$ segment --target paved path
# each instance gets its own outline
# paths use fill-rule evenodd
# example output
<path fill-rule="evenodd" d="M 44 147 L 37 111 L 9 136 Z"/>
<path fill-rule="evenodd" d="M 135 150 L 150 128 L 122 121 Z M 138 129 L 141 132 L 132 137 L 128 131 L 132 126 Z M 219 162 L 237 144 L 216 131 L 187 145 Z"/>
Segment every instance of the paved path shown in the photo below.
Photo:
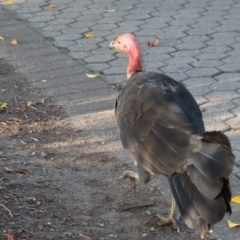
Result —
<path fill-rule="evenodd" d="M 10 20 L 4 19 L 4 25 L 1 29 L 2 35 L 17 37 L 22 44 L 21 48 L 28 57 L 39 57 L 37 68 L 34 64 L 24 66 L 15 53 L 10 57 L 24 73 L 32 73 L 36 81 L 45 78 L 55 69 L 59 69 L 56 74 L 64 78 L 51 81 L 50 86 L 56 86 L 59 82 L 68 83 L 74 83 L 63 90 L 59 89 L 59 93 L 75 92 L 65 100 L 85 99 L 93 96 L 85 92 L 80 97 L 75 87 L 82 81 L 81 90 L 99 89 L 99 84 L 105 88 L 98 80 L 89 81 L 84 75 L 86 68 L 93 71 L 102 73 L 102 79 L 111 82 L 120 82 L 125 78 L 126 56 L 114 53 L 108 50 L 109 42 L 117 35 L 124 32 L 132 32 L 139 38 L 143 47 L 145 69 L 163 72 L 183 82 L 196 98 L 203 110 L 207 129 L 227 131 L 232 140 L 236 154 L 240 156 L 239 132 L 240 126 L 240 64 L 240 32 L 239 19 L 240 5 L 239 1 L 226 0 L 212 1 L 189 1 L 185 0 L 169 1 L 170 0 L 149 2 L 130 0 L 126 2 L 109 0 L 97 1 L 83 0 L 79 1 L 69 0 L 55 0 L 56 7 L 52 9 L 48 8 L 49 2 L 16 0 L 14 5 L 6 5 L 2 0 L 2 9 L 27 25 L 15 27 Z M 29 26 L 46 39 L 49 43 L 47 49 L 43 43 L 35 43 L 31 36 Z M 147 41 L 158 37 L 162 40 L 158 47 L 147 47 Z M 54 54 L 49 59 L 51 65 L 44 60 L 46 54 L 55 53 L 59 50 L 66 55 L 54 58 Z M 98 105 L 94 103 L 92 107 L 87 105 L 82 109 L 74 108 L 76 113 L 98 109 Z M 107 102 L 112 102 L 113 94 L 107 94 L 100 105 L 109 106 Z M 83 34 L 92 32 L 95 37 L 90 39 L 85 38 Z M 66 82 L 64 75 L 73 75 Z M 94 97 L 99 100 L 99 96 L 94 93 Z M 61 95 L 62 101 L 64 101 L 63 93 Z M 106 88 L 102 91 L 110 92 Z M 25 59 L 25 54 L 20 56 Z M 74 77 L 75 71 L 78 75 Z"/>
<path fill-rule="evenodd" d="M 207 130 L 223 130 L 230 137 L 234 151 L 237 156 L 237 163 L 240 167 L 240 37 L 240 2 L 232 0 L 205 1 L 193 0 L 136 1 L 90 0 L 55 0 L 56 8 L 49 9 L 49 1 L 35 1 L 13 0 L 14 5 L 8 5 L 1 1 L 0 14 L 0 35 L 6 39 L 0 42 L 0 58 L 5 58 L 15 66 L 41 91 L 55 102 L 59 104 L 64 104 L 64 110 L 77 128 L 82 123 L 93 131 L 115 127 L 112 110 L 116 93 L 107 88 L 105 82 L 120 82 L 125 79 L 126 56 L 108 50 L 109 42 L 120 33 L 127 32 L 134 33 L 140 40 L 143 47 L 145 69 L 163 72 L 184 83 L 196 98 L 202 109 Z M 120 146 L 110 141 L 106 132 L 99 137 L 100 141 L 108 141 L 113 150 Z M 161 39 L 160 45 L 156 47 L 147 47 L 147 41 L 157 37 Z M 86 78 L 85 73 L 90 71 L 101 73 L 101 78 L 90 79 Z M 13 47 L 9 42 L 13 37 L 19 41 L 19 47 Z M 83 34 L 92 32 L 95 37 L 90 39 L 85 38 Z M 240 176 L 239 168 L 235 167 L 234 174 Z M 98 127 L 99 120 L 106 120 Z M 235 187 L 235 193 L 239 193 L 240 189 Z M 93 119 L 90 123 L 89 117 Z"/>

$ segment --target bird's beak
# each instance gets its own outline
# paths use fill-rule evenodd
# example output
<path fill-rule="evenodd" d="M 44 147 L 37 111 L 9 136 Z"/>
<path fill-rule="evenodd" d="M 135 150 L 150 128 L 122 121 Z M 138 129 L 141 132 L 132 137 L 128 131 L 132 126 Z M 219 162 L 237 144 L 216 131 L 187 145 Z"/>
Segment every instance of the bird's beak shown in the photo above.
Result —
<path fill-rule="evenodd" d="M 112 41 L 109 46 L 109 48 L 114 50 L 115 49 L 114 42 L 115 41 Z"/>

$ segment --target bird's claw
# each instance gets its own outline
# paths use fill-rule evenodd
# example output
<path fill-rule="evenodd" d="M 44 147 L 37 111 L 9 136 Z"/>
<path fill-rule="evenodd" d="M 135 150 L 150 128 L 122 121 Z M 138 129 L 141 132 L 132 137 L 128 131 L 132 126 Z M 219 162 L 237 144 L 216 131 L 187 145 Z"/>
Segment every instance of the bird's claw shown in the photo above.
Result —
<path fill-rule="evenodd" d="M 119 180 L 123 180 L 127 178 L 129 178 L 131 182 L 131 188 L 135 193 L 136 191 L 136 181 L 139 180 L 139 177 L 137 173 L 132 171 L 126 171 L 117 179 Z"/>
<path fill-rule="evenodd" d="M 178 232 L 179 234 L 179 228 L 177 224 L 177 222 L 175 218 L 170 216 L 166 218 L 161 216 L 162 215 L 157 214 L 159 215 L 157 215 L 158 219 L 156 223 L 158 226 L 162 226 L 170 224 L 172 224 L 172 226 L 173 230 Z"/>

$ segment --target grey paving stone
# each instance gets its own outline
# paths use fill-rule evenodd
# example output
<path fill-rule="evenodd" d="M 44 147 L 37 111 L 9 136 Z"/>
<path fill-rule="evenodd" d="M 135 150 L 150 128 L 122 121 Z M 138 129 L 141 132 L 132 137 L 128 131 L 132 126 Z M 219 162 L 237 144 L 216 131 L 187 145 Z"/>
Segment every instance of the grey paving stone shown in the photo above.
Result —
<path fill-rule="evenodd" d="M 162 38 L 161 45 L 163 47 L 175 47 L 182 43 L 182 41 L 178 39 L 172 38 L 164 38 L 163 40 Z"/>
<path fill-rule="evenodd" d="M 208 41 L 207 42 L 208 45 L 219 46 L 223 45 L 224 46 L 233 44 L 237 41 L 236 40 L 231 38 L 225 39 L 227 38 L 219 38 L 215 39 Z"/>
<path fill-rule="evenodd" d="M 215 102 L 220 100 L 223 101 L 228 101 L 239 97 L 239 93 L 238 95 L 235 91 L 218 91 L 208 94 L 205 95 L 206 98 L 212 101 L 216 101 Z"/>
<path fill-rule="evenodd" d="M 73 47 L 77 44 L 73 41 L 69 40 L 70 41 L 65 40 L 61 41 L 62 40 L 55 40 L 53 44 L 55 46 L 61 48 L 66 48 Z"/>
<path fill-rule="evenodd" d="M 164 61 L 171 58 L 171 56 L 167 54 L 150 54 L 152 55 L 148 55 L 144 56 L 144 60 L 145 62 L 149 62 L 150 60 L 150 62 L 159 61 Z"/>
<path fill-rule="evenodd" d="M 86 62 L 91 63 L 102 63 L 110 61 L 115 59 L 115 56 L 113 55 L 102 55 L 92 54 L 92 56 L 90 56 L 84 59 Z"/>
<path fill-rule="evenodd" d="M 236 22 L 234 25 L 224 25 L 216 27 L 215 30 L 218 32 L 222 32 L 233 31 L 237 31 L 239 30 L 239 26 Z"/>
<path fill-rule="evenodd" d="M 22 73 L 23 72 L 32 73 L 37 73 L 45 71 L 51 71 L 56 69 L 60 69 L 75 66 L 79 65 L 78 64 L 74 62 L 70 59 L 65 60 L 67 59 L 66 58 L 62 60 L 57 58 L 56 57 L 55 61 L 50 61 L 48 58 L 48 61 L 39 61 L 36 65 L 35 61 L 32 65 L 29 64 L 25 67 L 21 68 Z M 52 60 L 54 59 L 52 58 L 51 58 Z M 42 59 L 44 59 L 43 57 Z"/>
<path fill-rule="evenodd" d="M 240 82 L 236 82 L 232 81 L 233 82 L 225 82 L 213 84 L 211 85 L 211 89 L 215 91 L 222 91 L 226 90 L 227 91 L 236 90 L 240 89 Z"/>
<path fill-rule="evenodd" d="M 238 62 L 239 60 L 239 56 L 229 56 L 225 58 L 224 57 L 223 62 L 228 63 L 234 64 Z"/>
<path fill-rule="evenodd" d="M 211 37 L 213 37 L 215 39 L 222 39 L 222 38 L 226 39 L 230 38 L 232 39 L 240 36 L 240 34 L 236 32 L 232 32 L 228 31 L 229 32 L 220 32 L 212 34 Z"/>
<path fill-rule="evenodd" d="M 202 96 L 199 96 L 198 95 L 194 96 L 194 97 L 198 105 L 200 106 L 208 102 L 209 100 Z"/>
<path fill-rule="evenodd" d="M 181 63 L 177 64 L 168 64 L 164 67 L 161 68 L 162 71 L 167 72 L 185 72 L 193 68 L 194 67 L 192 67 L 189 65 L 184 63 Z"/>
<path fill-rule="evenodd" d="M 191 70 L 190 70 L 186 72 L 186 74 L 192 77 L 211 77 L 221 72 L 215 68 L 196 68 Z"/>
<path fill-rule="evenodd" d="M 53 71 L 47 72 L 40 72 L 36 75 L 37 74 L 30 74 L 29 72 L 29 77 L 34 81 L 36 82 L 41 81 L 45 79 L 48 81 L 55 78 L 59 78 L 60 75 L 61 77 L 68 76 L 84 74 L 85 76 L 86 70 L 87 69 L 83 69 L 78 66 L 72 66 L 67 68 L 57 69 Z"/>
<path fill-rule="evenodd" d="M 159 46 L 157 47 L 151 47 L 150 49 L 150 47 L 145 50 L 148 54 L 152 54 L 156 53 L 161 54 L 168 54 L 173 53 L 177 51 L 175 48 L 171 47 L 165 47 Z"/>
<path fill-rule="evenodd" d="M 88 52 L 83 52 L 77 51 L 79 52 L 70 51 L 72 52 L 69 52 L 70 57 L 72 57 L 72 59 L 79 59 L 83 60 L 88 57 L 91 56 L 91 52 L 87 51 Z"/>
<path fill-rule="evenodd" d="M 205 43 L 201 42 L 192 42 L 191 44 L 189 43 L 185 42 L 183 43 L 182 43 L 176 46 L 177 49 L 182 50 L 190 50 L 201 49 L 207 46 Z"/>
<path fill-rule="evenodd" d="M 125 74 L 126 72 L 126 67 L 127 69 L 126 64 L 125 66 L 121 66 L 111 67 L 107 69 L 104 70 L 104 72 L 106 75 L 113 74 Z"/>
<path fill-rule="evenodd" d="M 61 32 L 57 31 L 44 31 L 44 34 L 46 38 L 51 38 L 55 39 L 55 37 L 62 35 Z"/>
<path fill-rule="evenodd" d="M 178 51 L 170 54 L 173 56 L 177 58 L 186 57 L 195 57 L 201 54 L 203 52 L 201 52 L 202 50 L 197 49 L 195 50 L 190 50 Z M 192 59 L 196 60 L 195 58 Z"/>
<path fill-rule="evenodd" d="M 194 24 L 198 22 L 198 20 L 196 19 L 189 19 L 180 18 L 176 19 L 173 19 L 170 21 L 169 22 L 170 25 L 173 26 L 184 26 Z M 187 30 L 190 31 L 190 30 L 191 29 Z"/>
<path fill-rule="evenodd" d="M 47 22 L 51 20 L 54 20 L 55 18 L 55 16 L 35 16 L 33 17 L 28 19 L 27 21 L 31 23 L 35 22 L 39 23 L 40 22 Z"/>
<path fill-rule="evenodd" d="M 228 54 L 226 53 L 221 52 L 217 52 L 214 54 L 210 53 L 206 53 L 200 54 L 197 56 L 198 59 L 203 60 L 220 60 L 224 59 L 228 57 Z"/>
<path fill-rule="evenodd" d="M 231 129 L 235 130 L 239 130 L 240 128 L 240 117 L 236 117 L 234 118 L 227 121 L 226 120 L 226 124 L 228 124 L 231 128 Z"/>
<path fill-rule="evenodd" d="M 164 29 L 162 28 L 169 26 L 164 22 L 155 22 L 155 24 L 153 23 L 148 23 L 147 19 L 146 21 L 145 19 L 146 23 L 142 23 L 141 25 L 137 25 L 139 28 L 140 26 L 139 30 L 141 29 L 145 30 L 143 29 L 157 29 L 159 30 Z"/>
<path fill-rule="evenodd" d="M 215 53 L 213 54 L 218 53 L 222 53 L 231 52 L 232 50 L 232 48 L 228 46 L 208 46 L 205 48 L 200 50 L 205 53 Z"/>
<path fill-rule="evenodd" d="M 235 114 L 235 115 L 240 116 L 240 106 L 237 107 L 234 108 L 233 107 L 230 111 Z"/>
<path fill-rule="evenodd" d="M 186 30 L 187 34 L 192 35 L 200 35 L 200 36 L 204 35 L 208 35 L 212 34 L 216 32 L 216 30 L 211 28 L 196 28 L 192 29 L 187 31 Z"/>
<path fill-rule="evenodd" d="M 206 86 L 202 86 L 201 88 L 194 86 L 189 86 L 188 89 L 191 93 L 193 96 L 204 96 L 204 95 L 212 92 L 213 91 L 209 88 L 211 87 Z"/>
<path fill-rule="evenodd" d="M 226 64 L 221 65 L 223 66 L 218 66 L 217 68 L 222 71 L 225 72 L 240 72 L 240 65 L 238 64 L 232 63 L 228 63 Z"/>
<path fill-rule="evenodd" d="M 230 129 L 229 125 L 224 122 L 217 120 L 214 121 L 212 120 L 208 121 L 204 121 L 205 126 L 205 130 L 208 131 L 222 131 L 224 132 L 229 130 Z"/>
<path fill-rule="evenodd" d="M 230 112 L 232 112 L 231 109 L 235 107 L 235 104 L 231 101 L 227 101 L 227 102 L 220 99 L 217 100 L 211 101 L 209 101 L 207 102 L 201 106 L 201 108 L 203 111 L 214 112 L 225 112 L 228 108 Z"/>
<path fill-rule="evenodd" d="M 54 38 L 56 42 L 57 41 L 64 41 L 68 40 L 66 41 L 71 41 L 79 39 L 83 37 L 81 34 L 73 33 L 75 34 L 62 34 L 58 36 L 57 36 Z"/>
<path fill-rule="evenodd" d="M 6 58 L 9 60 L 14 60 L 19 59 L 19 60 L 23 59 L 34 58 L 40 56 L 48 55 L 53 54 L 59 51 L 56 48 L 52 47 L 49 46 L 49 47 L 28 50 L 26 51 L 22 51 L 21 54 L 17 55 L 6 55 Z"/>
<path fill-rule="evenodd" d="M 224 82 L 230 82 L 235 81 L 233 82 L 240 81 L 240 73 L 224 73 L 222 74 L 221 74 L 215 77 L 213 77 L 219 81 Z"/>
<path fill-rule="evenodd" d="M 197 23 L 192 25 L 192 27 L 196 29 L 197 28 L 205 28 L 206 25 L 208 27 L 206 28 L 216 29 L 216 27 L 220 26 L 220 23 L 212 22 L 205 21 L 201 21 Z"/>
<path fill-rule="evenodd" d="M 209 60 L 203 59 L 205 60 L 194 61 L 192 64 L 193 66 L 201 68 L 202 67 L 218 67 L 224 64 L 223 63 L 223 62 L 219 60 Z"/>
<path fill-rule="evenodd" d="M 207 77 L 205 78 L 200 77 L 198 78 L 191 78 L 182 82 L 188 87 L 192 87 L 201 88 L 201 87 L 215 83 L 217 83 L 215 82 L 217 81 L 212 78 Z"/>
<path fill-rule="evenodd" d="M 110 68 L 110 64 L 106 63 L 89 63 L 87 66 L 88 69 L 95 71 L 104 71 L 105 74 L 106 72 L 111 70 L 109 70 Z"/>
<path fill-rule="evenodd" d="M 194 41 L 194 43 L 197 42 L 203 42 L 203 43 L 210 40 L 211 38 L 207 36 L 185 36 L 187 37 L 183 37 L 181 40 L 181 41 L 192 44 Z"/>
<path fill-rule="evenodd" d="M 234 116 L 235 115 L 227 111 L 220 111 L 222 112 L 218 111 L 213 112 L 211 111 L 204 111 L 203 113 L 203 117 L 204 121 L 214 121 L 219 122 L 224 121 L 230 119 L 232 119 Z"/>
<path fill-rule="evenodd" d="M 184 73 L 180 72 L 168 72 L 160 71 L 163 73 L 177 81 L 181 81 L 185 80 L 189 78 L 189 76 Z M 160 69 L 161 71 L 161 68 Z"/>
<path fill-rule="evenodd" d="M 150 71 L 148 69 L 152 68 L 155 69 L 154 71 L 160 70 L 160 68 L 162 72 L 163 70 L 163 66 L 164 68 L 167 64 L 164 62 L 159 61 L 155 62 L 149 62 L 143 61 L 143 67 L 146 71 Z"/>

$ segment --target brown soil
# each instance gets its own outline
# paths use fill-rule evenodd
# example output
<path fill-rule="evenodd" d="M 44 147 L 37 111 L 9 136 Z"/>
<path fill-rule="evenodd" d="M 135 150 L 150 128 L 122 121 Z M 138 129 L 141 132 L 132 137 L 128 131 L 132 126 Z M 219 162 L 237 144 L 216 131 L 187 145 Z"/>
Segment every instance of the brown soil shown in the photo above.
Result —
<path fill-rule="evenodd" d="M 147 239 L 151 240 L 158 239 L 199 239 L 198 230 L 190 230 L 179 220 L 180 235 L 173 231 L 171 226 L 157 227 L 152 223 L 156 220 L 155 214 L 161 214 L 167 216 L 170 207 L 171 197 L 166 180 L 162 177 L 154 178 L 147 186 L 138 186 L 138 192 L 134 194 L 130 189 L 128 181 L 118 183 L 116 179 L 123 171 L 132 167 L 132 163 L 127 152 L 121 150 L 121 154 L 109 150 L 104 144 L 93 137 L 93 133 L 83 129 L 75 129 L 68 123 L 67 118 L 61 110 L 61 106 L 56 106 L 50 99 L 43 96 L 41 90 L 37 89 L 11 66 L 0 58 L 0 104 L 8 102 L 8 109 L 0 112 L 0 239 L 7 239 L 7 233 L 11 234 L 15 240 L 32 239 L 82 239 L 86 240 L 127 239 Z M 115 144 L 120 146 L 117 131 L 114 127 Z M 85 151 L 90 141 L 94 141 L 94 146 Z M 145 204 L 150 206 L 143 208 Z"/>

